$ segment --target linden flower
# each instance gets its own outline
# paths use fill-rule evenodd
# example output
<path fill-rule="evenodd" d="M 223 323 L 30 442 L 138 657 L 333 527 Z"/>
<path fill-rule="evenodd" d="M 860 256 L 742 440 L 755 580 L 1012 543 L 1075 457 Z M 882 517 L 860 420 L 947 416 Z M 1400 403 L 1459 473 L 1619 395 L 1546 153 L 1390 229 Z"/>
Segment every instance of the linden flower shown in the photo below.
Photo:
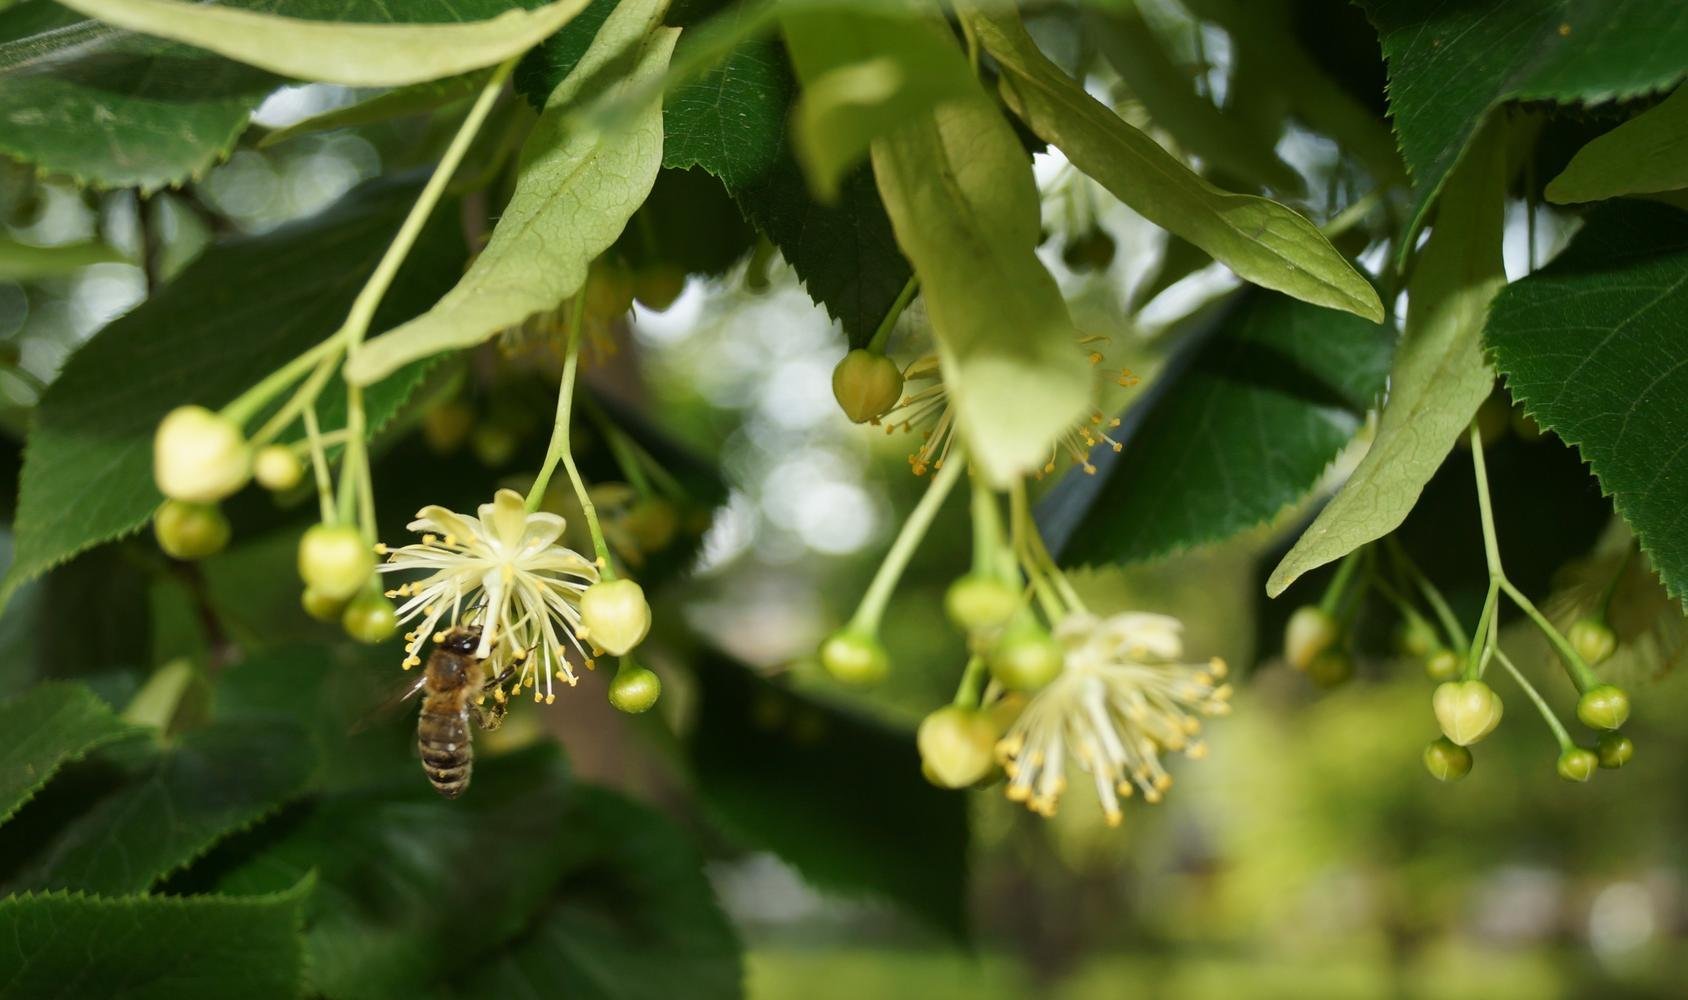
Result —
<path fill-rule="evenodd" d="M 1205 745 L 1195 739 L 1201 728 L 1200 716 L 1219 716 L 1229 713 L 1230 685 L 1221 683 L 1227 668 L 1217 657 L 1204 667 L 1174 663 L 1182 653 L 1179 621 L 1163 615 L 1131 613 L 1104 618 L 1077 612 L 1059 623 L 1054 634 L 1064 648 L 1063 671 L 1033 696 L 996 748 L 1008 776 L 1006 796 L 1045 816 L 1053 815 L 1066 785 L 1069 765 L 1090 775 L 1109 825 L 1118 825 L 1122 818 L 1118 799 L 1140 788 L 1146 801 L 1157 803 L 1173 781 L 1161 762 L 1162 752 L 1181 752 L 1194 759 L 1205 755 Z"/>
<path fill-rule="evenodd" d="M 941 376 L 937 355 L 927 355 L 910 364 L 904 373 L 905 385 L 916 386 L 882 419 L 887 432 L 920 430 L 923 442 L 908 458 L 912 470 L 917 476 L 941 467 L 955 439 L 954 409 Z M 1124 446 L 1106 432 L 1120 425 L 1120 420 L 1093 409 L 1090 414 L 1062 432 L 1052 447 L 1049 459 L 1038 473 L 1038 478 L 1054 472 L 1063 454 L 1092 475 L 1097 471 L 1087 456 L 1095 446 L 1105 443 L 1118 453 Z M 1129 389 L 1140 381 L 1129 369 L 1102 369 L 1103 356 L 1099 351 L 1091 350 L 1088 355 L 1098 374 L 1098 382 L 1110 382 Z M 1105 338 L 1087 337 L 1080 339 L 1080 346 L 1090 347 Z"/>
<path fill-rule="evenodd" d="M 463 624 L 482 627 L 478 656 L 491 660 L 496 672 L 513 663 L 521 668 L 515 689 L 530 686 L 539 700 L 539 681 L 543 677 L 546 701 L 554 700 L 553 679 L 573 685 L 577 679 L 565 653 L 571 646 L 590 668 L 592 662 L 578 637 L 580 595 L 599 578 L 597 567 L 586 557 L 558 543 L 565 526 L 564 518 L 551 513 L 527 511 L 521 494 L 507 488 L 478 508 L 478 518 L 458 514 L 438 506 L 424 507 L 408 528 L 422 534 L 421 542 L 390 550 L 378 547 L 389 559 L 377 569 L 384 573 L 422 572 L 428 574 L 388 592 L 388 597 L 407 598 L 396 614 L 401 624 L 420 618 L 421 624 L 406 634 L 405 669 L 420 664 L 420 646 L 441 629 Z"/>

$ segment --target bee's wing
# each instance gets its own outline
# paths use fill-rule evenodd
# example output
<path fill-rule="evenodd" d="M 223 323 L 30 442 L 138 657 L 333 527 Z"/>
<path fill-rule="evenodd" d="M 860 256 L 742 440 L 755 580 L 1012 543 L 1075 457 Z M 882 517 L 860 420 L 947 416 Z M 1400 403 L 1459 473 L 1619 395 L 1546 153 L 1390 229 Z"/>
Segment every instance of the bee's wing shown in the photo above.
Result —
<path fill-rule="evenodd" d="M 404 686 L 398 689 L 364 714 L 350 729 L 349 735 L 355 735 L 365 730 L 378 721 L 390 716 L 406 701 L 418 694 L 425 686 L 427 677 L 425 669 L 412 681 L 407 681 Z"/>

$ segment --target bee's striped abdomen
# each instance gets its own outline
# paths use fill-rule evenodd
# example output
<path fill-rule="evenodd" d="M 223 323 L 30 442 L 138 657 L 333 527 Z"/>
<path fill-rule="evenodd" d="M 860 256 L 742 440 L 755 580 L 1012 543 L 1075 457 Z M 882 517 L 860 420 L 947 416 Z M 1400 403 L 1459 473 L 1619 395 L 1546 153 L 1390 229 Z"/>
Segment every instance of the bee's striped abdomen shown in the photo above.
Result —
<path fill-rule="evenodd" d="M 472 744 L 466 711 L 459 707 L 458 699 L 430 695 L 424 701 L 419 718 L 418 745 L 424 771 L 438 792 L 448 798 L 455 798 L 465 790 L 470 782 L 473 760 Z"/>

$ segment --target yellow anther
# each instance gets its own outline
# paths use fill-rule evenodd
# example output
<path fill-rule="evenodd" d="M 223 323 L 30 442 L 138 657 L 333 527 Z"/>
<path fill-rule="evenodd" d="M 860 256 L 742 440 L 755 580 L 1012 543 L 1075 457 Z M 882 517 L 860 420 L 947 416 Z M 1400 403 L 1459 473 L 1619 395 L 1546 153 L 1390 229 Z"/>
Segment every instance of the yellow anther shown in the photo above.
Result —
<path fill-rule="evenodd" d="M 422 538 L 422 545 L 427 546 L 434 546 L 438 543 L 438 537 L 430 533 L 425 533 Z"/>
<path fill-rule="evenodd" d="M 388 546 L 384 543 L 375 543 L 374 550 L 375 554 L 380 555 L 387 555 L 389 552 Z"/>
<path fill-rule="evenodd" d="M 548 693 L 545 698 L 545 703 L 549 705 L 555 702 L 555 697 L 556 697 L 554 693 Z"/>

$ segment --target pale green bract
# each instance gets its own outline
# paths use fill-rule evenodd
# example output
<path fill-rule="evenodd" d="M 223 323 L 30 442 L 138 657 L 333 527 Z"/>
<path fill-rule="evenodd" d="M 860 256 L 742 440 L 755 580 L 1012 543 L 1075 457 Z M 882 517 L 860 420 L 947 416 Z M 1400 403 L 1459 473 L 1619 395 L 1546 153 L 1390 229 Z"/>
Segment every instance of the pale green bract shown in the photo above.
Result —
<path fill-rule="evenodd" d="M 567 114 L 582 91 L 607 65 L 631 57 L 632 71 L 612 85 L 619 89 L 640 87 L 663 75 L 680 32 L 659 27 L 666 0 L 625 0 L 607 20 L 575 70 L 554 91 L 524 148 L 516 188 L 486 247 L 459 283 L 428 312 L 367 343 L 347 360 L 345 377 L 356 384 L 371 384 L 408 362 L 443 351 L 472 347 L 542 311 L 554 309 L 584 286 L 590 263 L 613 243 L 650 192 L 661 166 L 663 126 L 660 100 L 654 100 L 614 132 L 567 128 Z"/>
<path fill-rule="evenodd" d="M 1276 597 L 1305 572 L 1336 559 L 1394 530 L 1405 520 L 1423 490 L 1493 388 L 1495 375 L 1483 356 L 1482 335 L 1489 304 L 1505 283 L 1501 252 L 1504 201 L 1509 174 L 1505 153 L 1492 126 L 1474 145 L 1445 188 L 1437 221 L 1408 287 L 1408 315 L 1374 442 L 1352 475 L 1276 567 L 1267 583 L 1267 595 Z"/>
<path fill-rule="evenodd" d="M 970 456 L 993 483 L 1001 484 L 1048 461 L 1052 443 L 1092 407 L 1092 374 L 1057 284 L 1034 253 L 1040 232 L 1039 199 L 1029 159 L 1011 128 L 991 102 L 981 98 L 943 104 L 871 144 L 874 172 L 898 242 L 920 279 L 922 298 L 936 336 L 943 373 Z"/>
<path fill-rule="evenodd" d="M 532 10 L 513 9 L 487 20 L 456 23 L 373 24 L 310 20 L 185 0 L 65 0 L 63 5 L 107 24 L 199 47 L 243 63 L 298 79 L 355 86 L 400 86 L 459 74 L 512 59 L 555 32 L 586 7 L 589 0 L 565 0 Z"/>
<path fill-rule="evenodd" d="M 1688 188 L 1688 86 L 1681 86 L 1667 100 L 1586 144 L 1544 191 L 1550 201 L 1562 204 L 1587 202 L 1634 194 L 1650 194 Z"/>
<path fill-rule="evenodd" d="M 1012 13 L 990 14 L 970 4 L 958 4 L 979 40 L 1002 68 L 1001 91 L 1006 104 L 1040 137 L 1060 149 L 1074 165 L 1151 222 L 1190 241 L 1249 281 L 1316 305 L 1340 309 L 1379 323 L 1385 318 L 1382 304 L 1371 285 L 1329 242 L 1312 223 L 1284 205 L 1265 198 L 1226 192 L 1214 187 L 1140 131 L 1126 123 L 1045 57 Z"/>

